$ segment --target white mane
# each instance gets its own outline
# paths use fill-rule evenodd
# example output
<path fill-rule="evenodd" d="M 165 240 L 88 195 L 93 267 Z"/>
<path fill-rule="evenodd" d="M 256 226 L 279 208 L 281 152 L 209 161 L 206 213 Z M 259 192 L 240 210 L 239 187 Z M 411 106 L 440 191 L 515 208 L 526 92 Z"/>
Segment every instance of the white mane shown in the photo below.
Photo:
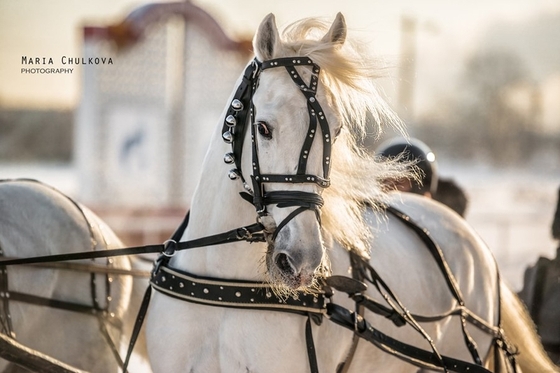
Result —
<path fill-rule="evenodd" d="M 372 117 L 379 132 L 383 126 L 390 125 L 404 131 L 400 120 L 380 96 L 373 83 L 374 79 L 380 76 L 373 59 L 362 53 L 348 40 L 341 46 L 328 43 L 320 39 L 328 29 L 329 24 L 314 17 L 291 24 L 284 30 L 282 48 L 277 54 L 288 56 L 293 55 L 308 56 L 321 67 L 320 82 L 326 90 L 328 103 L 334 110 L 342 124 L 342 130 L 332 148 L 331 186 L 324 191 L 325 204 L 323 208 L 322 223 L 325 230 L 332 234 L 334 239 L 350 250 L 356 250 L 366 256 L 369 250 L 370 234 L 366 223 L 363 219 L 363 210 L 365 203 L 377 209 L 386 197 L 386 189 L 381 182 L 385 178 L 403 177 L 406 167 L 400 162 L 381 162 L 372 155 L 360 147 L 360 140 L 366 133 L 366 124 Z"/>

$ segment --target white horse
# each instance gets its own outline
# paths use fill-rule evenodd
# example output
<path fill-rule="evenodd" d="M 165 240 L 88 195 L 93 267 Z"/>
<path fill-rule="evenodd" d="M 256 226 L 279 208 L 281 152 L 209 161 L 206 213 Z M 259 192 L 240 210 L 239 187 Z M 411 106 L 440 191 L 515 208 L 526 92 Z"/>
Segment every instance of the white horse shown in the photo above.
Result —
<path fill-rule="evenodd" d="M 95 266 L 95 268 L 63 269 L 46 266 L 7 266 L 7 279 L 3 270 L 0 276 L 0 316 L 2 332 L 15 337 L 17 342 L 72 366 L 86 371 L 103 373 L 119 371 L 119 363 L 115 353 L 120 350 L 122 334 L 132 328 L 137 307 L 132 306 L 133 281 L 131 276 L 113 273 L 107 274 L 95 270 L 126 271 L 131 270 L 131 261 L 126 257 L 75 262 L 71 266 Z M 91 211 L 54 189 L 38 182 L 29 180 L 2 180 L 0 184 L 0 247 L 4 258 L 19 258 L 60 254 L 91 250 L 102 250 L 123 247 L 122 243 L 106 224 Z M 18 372 L 29 371 L 0 358 L 0 372 Z"/>
<path fill-rule="evenodd" d="M 322 279 L 331 275 L 350 276 L 350 252 L 367 260 L 412 315 L 438 316 L 459 305 L 422 237 L 399 219 L 383 210 L 384 205 L 395 206 L 428 232 L 442 250 L 467 308 L 484 323 L 497 326 L 499 318 L 508 340 L 520 350 L 517 359 L 524 372 L 558 372 L 544 354 L 526 312 L 511 291 L 499 280 L 492 254 L 462 218 L 443 206 L 424 197 L 384 192 L 380 180 L 402 175 L 396 164 L 381 163 L 359 150 L 352 134 L 364 130 L 366 113 L 372 113 L 378 124 L 397 121 L 378 96 L 371 82 L 375 74 L 371 61 L 363 58 L 346 40 L 347 28 L 340 13 L 330 28 L 316 19 L 307 19 L 288 28 L 281 39 L 272 14 L 264 18 L 253 41 L 258 69 L 247 69 L 224 112 L 226 125 L 218 127 L 206 157 L 201 178 L 192 201 L 190 221 L 181 242 L 209 236 L 255 223 L 255 217 L 263 225 L 266 242 L 235 242 L 176 252 L 155 282 L 146 325 L 149 358 L 154 372 L 335 372 L 344 361 L 344 371 L 418 372 L 418 367 L 360 339 L 351 360 L 347 358 L 353 346 L 354 332 L 325 319 L 320 325 L 297 313 L 282 312 L 289 301 L 318 293 Z M 458 315 L 419 324 L 433 340 L 434 352 L 472 363 L 474 359 L 466 346 Z M 391 320 L 367 310 L 364 317 L 377 329 L 397 340 L 433 351 L 421 334 L 409 326 L 396 327 Z M 485 365 L 494 370 L 493 337 L 470 324 L 466 326 Z M 236 307 L 235 298 L 245 297 L 249 305 L 260 290 L 281 305 L 275 311 Z M 364 294 L 389 308 L 387 290 L 370 286 Z M 353 311 L 356 303 L 343 292 L 335 291 L 330 301 Z M 253 111 L 239 116 L 251 104 L 237 97 L 247 84 L 255 90 L 252 96 Z M 254 282 L 252 286 L 242 282 L 227 302 L 219 292 L 240 280 Z M 258 289 L 258 283 L 271 284 L 273 291 Z M 313 347 L 309 348 L 308 324 L 311 328 Z M 309 304 L 299 303 L 304 316 Z M 251 79 L 258 75 L 258 85 L 252 86 Z M 254 131 L 243 130 L 244 121 Z M 214 292 L 218 293 L 213 299 L 203 300 Z M 310 144 L 303 139 L 318 137 Z"/>

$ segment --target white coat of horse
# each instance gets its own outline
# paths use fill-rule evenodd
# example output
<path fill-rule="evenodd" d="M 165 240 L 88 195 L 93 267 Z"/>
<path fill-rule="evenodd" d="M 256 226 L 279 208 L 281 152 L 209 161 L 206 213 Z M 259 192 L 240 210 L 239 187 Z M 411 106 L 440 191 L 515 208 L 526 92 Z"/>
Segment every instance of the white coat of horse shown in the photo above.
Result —
<path fill-rule="evenodd" d="M 265 183 L 267 191 L 303 192 L 324 197 L 320 223 L 314 211 L 308 210 L 293 217 L 273 240 L 266 243 L 232 243 L 177 252 L 168 265 L 172 268 L 211 278 L 272 282 L 280 294 L 316 286 L 317 278 L 334 274 L 349 276 L 349 249 L 365 257 L 412 314 L 438 315 L 457 306 L 436 263 L 419 237 L 401 222 L 377 208 L 383 203 L 395 206 L 429 231 L 434 241 L 440 246 L 470 310 L 488 323 L 496 325 L 500 317 L 507 337 L 519 350 L 518 360 L 523 372 L 556 372 L 554 366 L 546 359 L 529 319 L 518 300 L 498 278 L 494 260 L 490 252 L 464 220 L 441 204 L 422 197 L 384 192 L 379 180 L 400 174 L 396 164 L 381 163 L 359 150 L 351 133 L 364 131 L 367 112 L 379 123 L 395 122 L 396 118 L 380 99 L 371 82 L 376 74 L 371 60 L 364 59 L 346 40 L 347 28 L 340 13 L 330 28 L 318 20 L 309 19 L 293 24 L 281 37 L 271 14 L 264 19 L 253 41 L 256 59 L 264 61 L 285 57 L 308 57 L 321 67 L 316 97 L 328 121 L 330 138 L 337 138 L 332 145 L 331 180 L 331 186 L 324 189 L 313 183 Z M 149 357 L 154 373 L 256 372 L 308 372 L 310 368 L 304 331 L 307 317 L 283 312 L 229 308 L 190 303 L 156 291 L 152 296 L 146 324 Z M 287 71 L 282 67 L 263 70 L 253 97 L 255 134 L 258 145 L 258 160 L 261 173 L 288 175 L 296 173 L 311 116 L 306 100 Z M 240 179 L 229 180 L 227 176 L 232 166 L 224 163 L 223 158 L 232 148 L 224 142 L 220 124 L 207 153 L 201 178 L 192 201 L 190 222 L 182 238 L 183 242 L 255 223 L 255 207 L 239 196 L 245 190 Z M 333 372 L 345 360 L 352 343 L 353 332 L 326 320 L 312 327 L 319 372 Z M 361 340 L 349 367 L 351 372 L 417 372 L 418 368 Z M 421 323 L 442 354 L 472 362 L 457 318 L 451 316 L 437 322 Z M 385 318 L 367 311 L 365 317 L 376 328 L 401 341 L 429 349 L 424 339 L 409 326 L 397 327 Z M 323 175 L 325 142 L 314 141 L 307 156 L 307 174 Z M 469 325 L 469 329 L 487 366 L 492 369 L 492 337 Z M 240 171 L 247 181 L 254 168 L 250 135 L 247 129 Z M 277 225 L 298 207 L 279 207 L 272 203 L 266 209 Z M 333 301 L 350 309 L 355 305 L 345 294 L 335 293 Z M 295 69 L 307 83 L 312 75 L 310 66 L 299 66 Z M 366 293 L 383 304 L 383 297 L 371 286 Z"/>
<path fill-rule="evenodd" d="M 38 266 L 7 266 L 7 282 L 3 281 L 0 311 L 3 332 L 13 332 L 17 342 L 72 366 L 89 372 L 106 373 L 119 371 L 119 365 L 111 345 L 120 350 L 122 334 L 130 334 L 138 305 L 132 306 L 133 280 L 129 275 L 106 274 Z M 0 247 L 4 258 L 21 258 L 69 253 L 82 251 L 121 248 L 123 244 L 104 222 L 89 209 L 75 202 L 55 189 L 38 182 L 29 180 L 2 180 L 0 184 Z M 49 300 L 73 303 L 86 310 L 82 312 L 31 303 L 15 299 L 14 293 L 36 296 Z M 131 269 L 131 262 L 127 256 L 108 259 L 96 259 L 95 264 L 100 267 L 126 271 Z M 27 371 L 0 358 L 0 371 L 17 372 Z M 112 343 L 108 341 L 102 328 L 106 329 Z M 142 295 L 140 291 L 134 301 L 140 302 Z M 93 314 L 94 302 L 99 310 Z M 147 283 L 140 281 L 138 290 Z M 81 264 L 94 264 L 90 259 Z M 86 311 L 90 306 L 92 313 Z"/>

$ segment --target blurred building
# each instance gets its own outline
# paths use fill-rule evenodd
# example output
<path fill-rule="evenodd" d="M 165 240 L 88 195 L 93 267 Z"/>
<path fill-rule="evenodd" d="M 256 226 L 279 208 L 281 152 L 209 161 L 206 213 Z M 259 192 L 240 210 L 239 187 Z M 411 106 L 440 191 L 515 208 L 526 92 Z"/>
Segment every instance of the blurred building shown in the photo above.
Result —
<path fill-rule="evenodd" d="M 117 24 L 105 26 L 86 26 L 83 30 L 83 72 L 82 95 L 75 122 L 74 157 L 78 174 L 79 194 L 78 199 L 102 212 L 103 216 L 118 232 L 121 225 L 129 226 L 139 219 L 138 229 L 156 222 L 151 220 L 147 223 L 142 217 L 164 217 L 169 214 L 161 211 L 185 211 L 198 180 L 207 145 L 235 83 L 249 58 L 250 40 L 234 41 L 227 36 L 217 22 L 204 10 L 187 1 L 151 4 L 137 8 Z"/>

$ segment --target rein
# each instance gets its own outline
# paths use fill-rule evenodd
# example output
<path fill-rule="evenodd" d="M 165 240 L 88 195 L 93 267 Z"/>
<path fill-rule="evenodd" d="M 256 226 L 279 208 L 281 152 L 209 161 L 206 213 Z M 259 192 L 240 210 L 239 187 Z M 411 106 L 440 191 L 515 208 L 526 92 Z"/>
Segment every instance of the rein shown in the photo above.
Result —
<path fill-rule="evenodd" d="M 159 253 L 165 256 L 172 256 L 175 251 L 197 248 L 202 247 L 242 241 L 253 242 L 264 242 L 264 234 L 257 233 L 263 231 L 263 226 L 258 223 L 238 228 L 218 234 L 188 241 L 178 242 L 171 252 L 169 241 L 163 244 L 129 247 L 118 249 L 110 249 L 102 251 L 87 251 L 64 254 L 31 257 L 25 258 L 0 259 L 0 266 L 31 264 L 48 263 L 63 261 L 89 259 L 114 257 L 118 256 Z"/>

